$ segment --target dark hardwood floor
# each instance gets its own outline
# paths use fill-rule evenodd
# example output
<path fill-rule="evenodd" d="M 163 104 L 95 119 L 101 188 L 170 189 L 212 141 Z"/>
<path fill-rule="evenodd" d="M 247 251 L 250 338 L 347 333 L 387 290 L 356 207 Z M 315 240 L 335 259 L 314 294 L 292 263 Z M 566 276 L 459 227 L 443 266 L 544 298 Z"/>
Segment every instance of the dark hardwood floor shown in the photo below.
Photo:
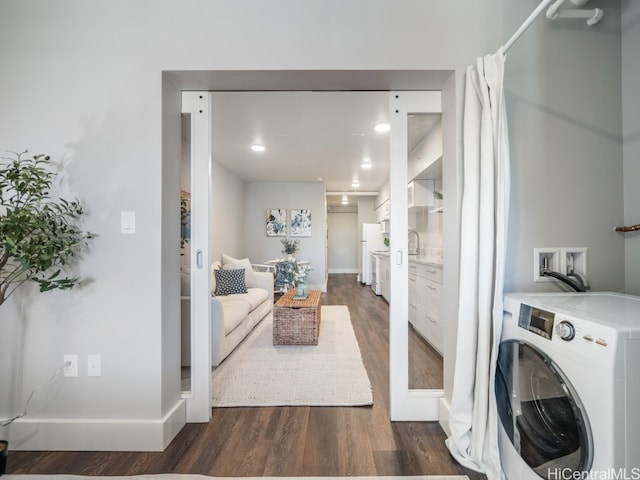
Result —
<path fill-rule="evenodd" d="M 187 424 L 164 452 L 33 452 L 9 451 L 7 473 L 26 474 L 128 475 L 166 473 L 186 473 L 216 476 L 330 476 L 439 475 L 467 474 L 471 479 L 484 479 L 483 475 L 463 468 L 452 459 L 444 443 L 445 434 L 436 422 L 390 422 L 388 412 L 388 304 L 380 297 L 376 297 L 369 288 L 357 283 L 355 275 L 330 275 L 327 294 L 323 294 L 323 304 L 347 304 L 374 392 L 374 405 L 370 407 L 295 407 L 215 408 L 209 424 Z"/>
<path fill-rule="evenodd" d="M 442 356 L 422 337 L 412 325 L 409 325 L 409 342 L 408 346 L 409 352 L 409 389 L 443 389 L 444 381 Z"/>

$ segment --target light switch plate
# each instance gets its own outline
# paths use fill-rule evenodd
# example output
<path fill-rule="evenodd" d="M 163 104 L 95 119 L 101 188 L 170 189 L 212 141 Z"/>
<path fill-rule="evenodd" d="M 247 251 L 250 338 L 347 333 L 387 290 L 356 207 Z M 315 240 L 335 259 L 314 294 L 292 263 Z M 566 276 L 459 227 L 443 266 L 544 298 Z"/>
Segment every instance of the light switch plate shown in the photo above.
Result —
<path fill-rule="evenodd" d="M 135 234 L 135 211 L 122 211 L 121 214 L 121 234 Z"/>
<path fill-rule="evenodd" d="M 87 376 L 91 376 L 96 377 L 101 376 L 101 359 L 100 355 L 93 354 L 89 354 L 87 358 Z"/>

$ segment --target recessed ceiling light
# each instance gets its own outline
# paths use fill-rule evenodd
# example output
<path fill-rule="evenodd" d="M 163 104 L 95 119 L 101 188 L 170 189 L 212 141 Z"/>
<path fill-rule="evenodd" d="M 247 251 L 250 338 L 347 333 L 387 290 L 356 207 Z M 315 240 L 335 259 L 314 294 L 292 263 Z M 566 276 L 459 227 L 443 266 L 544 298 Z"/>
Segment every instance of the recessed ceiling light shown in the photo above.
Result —
<path fill-rule="evenodd" d="M 347 205 L 348 203 L 348 197 L 345 195 L 342 196 L 341 204 L 343 205 Z"/>
<path fill-rule="evenodd" d="M 389 131 L 390 129 L 390 124 L 385 122 L 379 122 L 381 123 L 377 123 L 374 127 L 374 130 L 379 133 L 385 133 Z"/>
<path fill-rule="evenodd" d="M 251 145 L 251 150 L 255 152 L 263 152 L 267 149 L 266 148 L 265 146 L 261 144 L 256 143 Z"/>
<path fill-rule="evenodd" d="M 360 183 L 358 179 L 356 178 L 355 177 L 352 181 L 351 187 L 356 188 L 360 186 Z"/>
<path fill-rule="evenodd" d="M 373 165 L 370 159 L 366 158 L 365 157 L 360 165 L 362 169 L 368 169 L 372 168 Z"/>

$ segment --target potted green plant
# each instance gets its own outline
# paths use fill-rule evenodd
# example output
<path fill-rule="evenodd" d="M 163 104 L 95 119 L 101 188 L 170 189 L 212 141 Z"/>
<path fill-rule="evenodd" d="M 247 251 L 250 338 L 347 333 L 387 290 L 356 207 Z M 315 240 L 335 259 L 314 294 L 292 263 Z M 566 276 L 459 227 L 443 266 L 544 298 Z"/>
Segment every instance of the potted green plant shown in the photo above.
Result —
<path fill-rule="evenodd" d="M 83 231 L 76 225 L 84 212 L 79 201 L 51 197 L 50 192 L 55 175 L 48 155 L 25 156 L 26 152 L 19 153 L 11 152 L 13 157 L 0 160 L 0 307 L 23 283 L 32 282 L 38 284 L 40 292 L 70 289 L 80 282 L 80 278 L 68 276 L 64 271 L 78 256 L 95 234 Z M 0 476 L 5 472 L 8 447 L 7 441 L 0 441 Z M 18 416 L 1 425 L 5 426 L 14 421 Z"/>
<path fill-rule="evenodd" d="M 67 276 L 63 271 L 82 251 L 94 234 L 80 230 L 77 224 L 84 212 L 79 200 L 54 199 L 49 194 L 55 174 L 52 170 L 50 156 L 36 155 L 30 158 L 24 155 L 28 152 L 14 153 L 14 158 L 3 158 L 8 163 L 0 163 L 0 306 L 4 303 L 16 289 L 26 282 L 36 282 L 41 292 L 57 289 L 69 289 L 79 283 L 80 278 Z"/>
<path fill-rule="evenodd" d="M 299 246 L 298 240 L 294 240 L 286 238 L 282 238 L 281 243 L 283 244 L 283 248 L 282 253 L 288 254 L 288 260 L 293 260 L 293 257 L 297 251 Z"/>

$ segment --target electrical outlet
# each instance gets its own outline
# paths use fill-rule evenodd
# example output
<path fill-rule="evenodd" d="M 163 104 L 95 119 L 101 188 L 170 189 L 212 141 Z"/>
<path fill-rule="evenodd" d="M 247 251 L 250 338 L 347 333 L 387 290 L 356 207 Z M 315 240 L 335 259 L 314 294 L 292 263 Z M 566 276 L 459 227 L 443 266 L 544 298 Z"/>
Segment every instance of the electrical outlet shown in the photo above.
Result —
<path fill-rule="evenodd" d="M 551 247 L 549 248 L 534 248 L 533 276 L 534 282 L 550 282 L 552 278 L 542 275 L 542 271 L 545 269 L 553 271 L 559 271 L 560 267 L 560 248 Z"/>
<path fill-rule="evenodd" d="M 78 377 L 78 354 L 65 354 L 63 358 L 64 363 L 63 374 L 64 377 Z"/>

